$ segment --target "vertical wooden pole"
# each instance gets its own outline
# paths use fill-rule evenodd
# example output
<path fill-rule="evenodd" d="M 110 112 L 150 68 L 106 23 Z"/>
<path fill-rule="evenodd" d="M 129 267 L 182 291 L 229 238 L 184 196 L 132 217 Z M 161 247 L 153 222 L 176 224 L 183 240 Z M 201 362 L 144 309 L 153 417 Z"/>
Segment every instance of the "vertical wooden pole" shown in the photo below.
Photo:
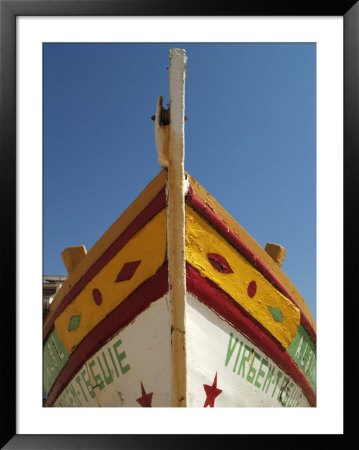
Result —
<path fill-rule="evenodd" d="M 172 347 L 173 367 L 172 371 L 173 381 L 173 406 L 182 407 L 187 405 L 186 392 L 187 379 L 186 368 L 185 325 L 185 307 L 186 285 L 185 260 L 185 209 L 184 198 L 185 194 L 184 165 L 184 121 L 185 107 L 184 103 L 185 93 L 185 80 L 187 57 L 184 49 L 171 48 L 170 53 L 169 81 L 170 101 L 169 109 L 170 113 L 169 142 L 168 149 L 168 216 L 167 221 L 168 247 L 169 280 L 172 309 Z"/>
<path fill-rule="evenodd" d="M 171 48 L 170 53 L 169 82 L 170 101 L 168 110 L 164 109 L 162 105 L 163 97 L 158 98 L 155 118 L 155 139 L 159 164 L 167 170 L 167 194 L 168 198 L 167 213 L 167 240 L 168 244 L 167 251 L 169 274 L 169 286 L 171 302 L 171 315 L 172 325 L 171 329 L 172 351 L 172 406 L 183 407 L 187 405 L 186 391 L 187 385 L 185 334 L 186 273 L 185 268 L 185 189 L 184 166 L 184 116 L 185 110 L 184 99 L 187 56 L 184 49 Z"/>

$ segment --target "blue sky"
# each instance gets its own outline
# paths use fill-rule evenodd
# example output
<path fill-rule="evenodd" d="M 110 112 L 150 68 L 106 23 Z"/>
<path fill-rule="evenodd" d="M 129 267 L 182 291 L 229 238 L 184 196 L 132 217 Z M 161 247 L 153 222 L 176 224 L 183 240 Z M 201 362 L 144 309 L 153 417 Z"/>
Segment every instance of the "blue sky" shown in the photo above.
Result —
<path fill-rule="evenodd" d="M 159 94 L 163 96 L 165 105 L 168 101 L 168 83 L 169 49 L 173 47 L 185 48 L 188 56 L 185 102 L 188 119 L 185 123 L 185 169 L 264 247 L 267 242 L 279 243 L 288 250 L 282 269 L 297 287 L 316 318 L 316 44 L 273 43 L 195 44 L 171 43 L 165 44 L 58 44 L 44 44 L 44 60 L 43 235 L 43 273 L 49 275 L 67 275 L 60 253 L 68 246 L 84 244 L 88 250 L 160 171 L 155 149 L 153 116 Z"/>

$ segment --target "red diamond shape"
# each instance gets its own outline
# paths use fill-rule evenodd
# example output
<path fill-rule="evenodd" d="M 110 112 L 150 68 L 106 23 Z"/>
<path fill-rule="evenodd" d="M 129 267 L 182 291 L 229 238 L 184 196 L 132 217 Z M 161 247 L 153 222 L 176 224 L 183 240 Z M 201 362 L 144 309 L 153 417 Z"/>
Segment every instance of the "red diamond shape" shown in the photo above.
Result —
<path fill-rule="evenodd" d="M 116 282 L 124 281 L 128 280 L 132 278 L 137 268 L 141 262 L 141 260 L 138 261 L 130 262 L 125 263 L 118 275 L 115 281 Z"/>
<path fill-rule="evenodd" d="M 210 262 L 214 268 L 218 271 L 222 273 L 233 273 L 233 271 L 228 262 L 224 257 L 218 254 L 214 253 L 208 253 L 207 256 Z"/>

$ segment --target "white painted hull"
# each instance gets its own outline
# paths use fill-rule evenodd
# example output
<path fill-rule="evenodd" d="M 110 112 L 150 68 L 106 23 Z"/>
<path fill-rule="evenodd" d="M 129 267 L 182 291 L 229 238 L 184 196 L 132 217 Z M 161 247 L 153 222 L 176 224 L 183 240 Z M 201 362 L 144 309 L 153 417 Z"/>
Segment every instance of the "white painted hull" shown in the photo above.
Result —
<path fill-rule="evenodd" d="M 55 402 L 54 407 L 139 407 L 143 406 L 136 400 L 142 397 L 153 407 L 160 406 L 171 406 L 172 399 L 171 394 L 172 385 L 171 362 L 170 313 L 169 298 L 168 294 L 153 303 L 126 327 L 112 338 L 84 364 Z M 146 394 L 154 394 L 151 396 L 143 396 L 141 382 Z"/>
<path fill-rule="evenodd" d="M 187 367 L 188 371 L 187 386 L 187 399 L 189 407 L 204 407 L 207 398 L 204 385 L 212 386 L 216 375 L 217 379 L 216 388 L 222 391 L 214 400 L 214 407 L 273 407 L 294 406 L 305 407 L 309 405 L 300 388 L 266 355 L 248 339 L 189 293 L 187 293 L 187 319 L 186 323 L 187 337 Z"/>
<path fill-rule="evenodd" d="M 247 338 L 188 292 L 186 298 L 187 407 L 308 407 L 309 403 L 298 386 L 275 363 Z M 54 407 L 168 407 L 172 406 L 172 366 L 169 293 L 153 303 L 132 322 L 112 338 L 83 365 L 54 403 Z M 208 397 L 205 385 L 211 392 L 216 378 L 216 398 Z"/>

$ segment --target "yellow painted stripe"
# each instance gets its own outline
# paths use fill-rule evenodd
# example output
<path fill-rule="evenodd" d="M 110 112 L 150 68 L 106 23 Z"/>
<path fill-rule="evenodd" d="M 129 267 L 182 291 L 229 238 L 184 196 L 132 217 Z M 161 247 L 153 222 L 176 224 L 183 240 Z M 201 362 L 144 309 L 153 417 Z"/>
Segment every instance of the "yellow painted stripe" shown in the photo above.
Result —
<path fill-rule="evenodd" d="M 167 171 L 163 169 L 148 185 L 131 204 L 100 238 L 88 252 L 85 258 L 83 258 L 71 273 L 55 297 L 50 306 L 49 314 L 45 320 L 44 327 L 51 321 L 53 314 L 61 303 L 64 297 L 70 292 L 72 288 L 86 273 L 93 264 L 101 257 L 104 248 L 108 248 L 136 218 L 164 186 L 167 179 Z"/>
<path fill-rule="evenodd" d="M 163 264 L 166 256 L 166 210 L 164 209 L 142 228 L 136 234 L 114 257 L 85 287 L 72 302 L 55 321 L 55 328 L 68 353 L 72 353 L 79 342 L 103 319 L 116 307 L 141 283 L 155 274 L 156 270 Z M 132 278 L 125 281 L 115 282 L 117 277 L 125 263 L 132 262 L 142 260 Z M 68 328 L 72 316 L 81 316 L 78 328 L 69 332 Z M 92 294 L 94 289 L 98 289 L 102 297 L 102 302 L 99 306 L 95 302 Z"/>
<path fill-rule="evenodd" d="M 298 306 L 302 311 L 315 331 L 316 327 L 312 314 L 308 306 L 295 286 L 291 281 L 269 255 L 236 221 L 190 174 L 187 173 L 188 180 L 193 191 L 220 219 L 225 222 L 230 229 L 263 261 L 276 278 L 280 282 L 295 301 Z"/>
<path fill-rule="evenodd" d="M 300 311 L 295 305 L 266 280 L 264 276 L 256 269 L 221 235 L 190 207 L 186 206 L 186 260 L 198 270 L 202 276 L 209 278 L 224 290 L 262 325 L 287 349 L 296 334 L 300 323 Z M 217 253 L 226 259 L 234 273 L 221 273 L 214 268 L 207 257 L 207 253 Z M 275 320 L 270 311 L 270 307 L 279 308 L 283 318 L 281 322 Z M 247 292 L 248 285 L 253 281 L 257 284 L 256 294 L 251 298 Z"/>

